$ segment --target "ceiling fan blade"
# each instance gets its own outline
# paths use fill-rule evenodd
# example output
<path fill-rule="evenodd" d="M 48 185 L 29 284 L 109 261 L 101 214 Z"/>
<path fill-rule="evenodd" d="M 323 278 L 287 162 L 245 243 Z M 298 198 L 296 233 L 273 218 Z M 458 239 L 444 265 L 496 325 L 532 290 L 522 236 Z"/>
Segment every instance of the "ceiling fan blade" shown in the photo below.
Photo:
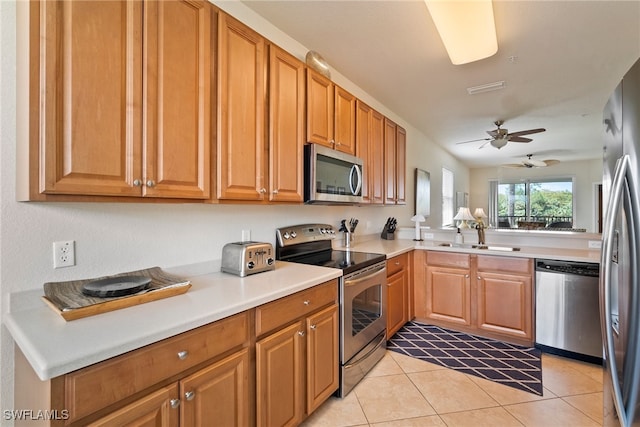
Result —
<path fill-rule="evenodd" d="M 499 134 L 499 130 L 494 130 L 492 131 L 486 131 L 487 134 L 493 138 L 497 138 Z"/>
<path fill-rule="evenodd" d="M 529 168 L 536 167 L 536 168 L 541 167 L 546 167 L 547 163 L 543 161 L 535 160 L 530 158 L 522 162 L 522 165 Z"/>
<path fill-rule="evenodd" d="M 514 137 L 509 137 L 508 140 L 510 142 L 527 143 L 532 141 L 532 139 L 523 137 L 516 136 Z"/>
<path fill-rule="evenodd" d="M 487 141 L 491 139 L 489 138 L 480 138 L 482 139 L 468 140 L 470 141 L 457 142 L 456 145 L 469 143 L 473 142 L 482 141 Z"/>
<path fill-rule="evenodd" d="M 538 133 L 546 131 L 546 129 L 542 128 L 539 128 L 535 129 L 526 130 L 515 132 L 508 134 L 509 137 L 516 137 L 521 136 Z"/>
<path fill-rule="evenodd" d="M 547 159 L 549 160 L 544 160 L 544 161 L 548 167 L 549 166 L 554 165 L 560 163 L 560 161 L 559 160 L 551 159 Z"/>
<path fill-rule="evenodd" d="M 486 139 L 486 142 L 485 142 L 481 145 L 477 148 L 479 149 L 482 149 L 483 148 L 492 141 L 490 140 L 492 139 Z"/>
<path fill-rule="evenodd" d="M 503 164 L 502 167 L 513 168 L 519 168 L 526 167 L 522 164 Z"/>

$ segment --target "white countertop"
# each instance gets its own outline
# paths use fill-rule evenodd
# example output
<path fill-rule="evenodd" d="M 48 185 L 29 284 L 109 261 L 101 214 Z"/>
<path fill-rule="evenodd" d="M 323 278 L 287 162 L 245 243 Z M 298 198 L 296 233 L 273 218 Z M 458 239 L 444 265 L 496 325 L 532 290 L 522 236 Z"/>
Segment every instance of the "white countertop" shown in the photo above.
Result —
<path fill-rule="evenodd" d="M 39 290 L 26 291 L 11 295 L 10 309 L 3 321 L 38 376 L 45 380 L 67 373 L 261 305 L 341 276 L 342 270 L 277 261 L 275 270 L 242 278 L 222 272 L 207 265 L 188 266 L 166 269 L 168 272 L 188 278 L 193 285 L 185 294 L 68 322 L 44 303 L 41 299 L 43 292 Z M 517 252 L 482 250 L 465 247 L 438 246 L 444 242 L 429 240 L 418 242 L 406 239 L 390 240 L 371 238 L 355 242 L 349 250 L 384 254 L 390 258 L 415 249 L 530 258 L 545 258 L 570 261 L 599 262 L 600 251 L 535 247 L 523 247 Z M 335 249 L 347 250 L 336 245 Z"/>
<path fill-rule="evenodd" d="M 40 299 L 43 292 L 39 290 L 23 292 L 16 296 L 18 301 L 24 301 L 5 315 L 4 323 L 40 379 L 47 380 L 184 332 L 322 283 L 341 276 L 342 270 L 277 261 L 275 270 L 253 275 L 243 278 L 219 272 L 191 276 L 185 275 L 193 285 L 185 294 L 67 322 Z M 189 271 L 188 267 L 180 269 L 183 273 Z"/>
<path fill-rule="evenodd" d="M 355 242 L 349 249 L 353 251 L 379 253 L 386 254 L 388 259 L 405 252 L 413 250 L 426 250 L 461 253 L 469 253 L 485 255 L 502 256 L 525 258 L 541 258 L 568 261 L 572 261 L 596 263 L 600 263 L 600 250 L 593 250 L 573 249 L 549 247 L 540 247 L 513 245 L 521 249 L 518 251 L 508 251 L 498 250 L 476 249 L 471 248 L 470 245 L 454 246 L 439 246 L 442 244 L 449 244 L 450 242 L 427 240 L 417 242 L 413 240 L 404 239 L 392 240 L 373 239 L 360 242 Z M 504 247 L 509 245 L 497 244 L 494 246 Z M 336 247 L 336 249 L 346 250 L 346 248 Z"/>

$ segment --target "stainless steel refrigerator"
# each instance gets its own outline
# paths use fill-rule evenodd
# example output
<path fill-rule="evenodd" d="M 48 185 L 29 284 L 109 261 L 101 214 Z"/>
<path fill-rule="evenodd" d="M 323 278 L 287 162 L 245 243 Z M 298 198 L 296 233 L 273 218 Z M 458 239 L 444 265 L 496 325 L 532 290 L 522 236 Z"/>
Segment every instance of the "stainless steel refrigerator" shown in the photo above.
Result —
<path fill-rule="evenodd" d="M 604 426 L 640 427 L 640 214 L 640 59 L 628 72 L 609 99 L 604 111 L 604 148 L 603 203 L 606 207 L 603 224 L 600 287 L 601 322 L 603 339 L 605 375 L 604 382 Z"/>

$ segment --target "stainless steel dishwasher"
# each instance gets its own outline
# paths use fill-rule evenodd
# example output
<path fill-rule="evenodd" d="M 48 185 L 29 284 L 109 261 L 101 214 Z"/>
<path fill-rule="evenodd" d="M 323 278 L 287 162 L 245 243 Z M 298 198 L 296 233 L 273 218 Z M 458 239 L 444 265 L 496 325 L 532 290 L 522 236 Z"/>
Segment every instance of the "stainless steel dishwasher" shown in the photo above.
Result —
<path fill-rule="evenodd" d="M 599 264 L 591 263 L 536 259 L 536 346 L 544 351 L 595 363 L 601 363 L 603 351 L 599 309 Z"/>

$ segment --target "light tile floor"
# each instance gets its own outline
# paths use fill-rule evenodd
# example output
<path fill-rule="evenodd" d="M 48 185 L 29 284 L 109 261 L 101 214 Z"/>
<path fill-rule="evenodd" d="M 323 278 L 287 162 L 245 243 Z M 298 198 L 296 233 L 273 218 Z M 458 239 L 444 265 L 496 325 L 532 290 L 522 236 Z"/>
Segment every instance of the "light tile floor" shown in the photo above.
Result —
<path fill-rule="evenodd" d="M 385 356 L 358 386 L 344 399 L 330 398 L 304 423 L 303 427 L 330 426 L 364 426 L 425 427 L 434 426 L 463 427 L 500 426 L 551 427 L 596 427 L 602 425 L 603 369 L 595 365 L 546 354 L 542 356 L 544 396 L 535 395 L 393 352 L 387 351 Z"/>

